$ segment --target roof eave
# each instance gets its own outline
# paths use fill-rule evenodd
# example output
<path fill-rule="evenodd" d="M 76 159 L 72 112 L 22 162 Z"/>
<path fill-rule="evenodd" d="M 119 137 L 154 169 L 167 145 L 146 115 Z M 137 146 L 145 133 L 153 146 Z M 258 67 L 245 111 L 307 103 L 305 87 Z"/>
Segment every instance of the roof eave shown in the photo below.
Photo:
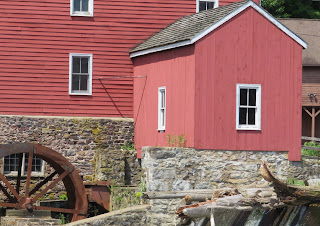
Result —
<path fill-rule="evenodd" d="M 283 25 L 268 13 L 252 1 L 250 1 L 245 4 L 223 18 L 211 26 L 207 28 L 195 36 L 190 40 L 180 42 L 152 48 L 134 52 L 130 54 L 130 58 L 134 58 L 135 57 L 152 53 L 170 49 L 188 45 L 192 44 L 196 42 L 217 28 L 235 16 L 242 12 L 249 7 L 253 8 L 281 30 L 298 43 L 305 49 L 307 48 L 307 43 L 304 41 L 285 26 Z"/>

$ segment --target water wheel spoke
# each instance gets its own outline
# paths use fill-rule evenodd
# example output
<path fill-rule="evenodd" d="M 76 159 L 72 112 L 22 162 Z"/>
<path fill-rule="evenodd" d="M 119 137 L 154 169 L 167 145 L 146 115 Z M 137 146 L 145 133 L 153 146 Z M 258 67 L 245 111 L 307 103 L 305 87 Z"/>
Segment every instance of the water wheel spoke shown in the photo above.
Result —
<path fill-rule="evenodd" d="M 0 188 L 2 191 L 8 198 L 10 202 L 15 202 L 15 200 L 7 191 L 5 187 L 1 184 L 0 183 Z"/>
<path fill-rule="evenodd" d="M 17 181 L 16 186 L 16 191 L 19 195 L 20 191 L 21 179 L 22 168 L 23 154 L 19 154 L 18 167 Z"/>
<path fill-rule="evenodd" d="M 74 214 L 81 214 L 82 211 L 80 210 L 72 209 L 62 208 L 58 208 L 43 206 L 35 206 L 35 209 L 38 210 L 47 210 L 55 212 L 67 213 Z"/>
<path fill-rule="evenodd" d="M 3 207 L 9 207 L 14 208 L 18 206 L 17 203 L 10 203 L 4 202 L 0 202 L 0 206 Z"/>
<path fill-rule="evenodd" d="M 50 189 L 54 186 L 60 181 L 64 179 L 63 178 L 67 176 L 70 172 L 66 170 L 64 173 L 63 173 L 57 178 L 52 182 L 44 189 L 32 199 L 33 204 L 34 203 L 41 197 Z"/>
<path fill-rule="evenodd" d="M 26 186 L 25 193 L 25 197 L 29 197 L 29 192 L 31 180 L 32 165 L 33 155 L 33 150 L 29 152 L 28 162 L 27 171 Z"/>
<path fill-rule="evenodd" d="M 5 184 L 15 197 L 17 200 L 21 200 L 19 199 L 21 198 L 16 191 L 12 186 L 5 176 L 1 173 L 0 174 L 0 178 Z"/>
<path fill-rule="evenodd" d="M 35 188 L 31 191 L 29 195 L 31 196 L 32 195 L 37 191 L 45 184 L 49 182 L 57 173 L 56 171 L 54 172 L 47 177 L 42 181 L 37 184 Z"/>

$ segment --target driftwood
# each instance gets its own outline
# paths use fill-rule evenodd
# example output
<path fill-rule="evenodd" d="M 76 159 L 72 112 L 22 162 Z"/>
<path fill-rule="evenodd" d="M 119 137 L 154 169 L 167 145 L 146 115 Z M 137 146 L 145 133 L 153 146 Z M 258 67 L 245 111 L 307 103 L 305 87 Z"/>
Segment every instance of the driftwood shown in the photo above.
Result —
<path fill-rule="evenodd" d="M 196 190 L 176 191 L 156 192 L 147 192 L 143 194 L 143 198 L 146 199 L 175 199 L 180 198 L 186 199 L 186 201 L 205 201 L 210 200 L 214 197 L 218 197 L 222 192 L 223 194 L 230 191 L 231 193 L 232 189 L 230 188 L 225 188 L 223 189 L 200 189 Z"/>
<path fill-rule="evenodd" d="M 260 172 L 263 177 L 266 181 L 271 182 L 271 186 L 256 188 L 229 189 L 220 189 L 213 192 L 212 200 L 191 205 L 186 205 L 179 208 L 176 212 L 177 215 L 183 219 L 190 219 L 207 217 L 212 218 L 214 213 L 224 212 L 228 210 L 248 211 L 252 211 L 256 209 L 270 209 L 283 207 L 289 205 L 299 206 L 302 205 L 307 205 L 320 202 L 320 187 L 308 186 L 300 186 L 288 185 L 277 178 L 271 173 L 265 161 L 262 161 Z M 188 191 L 190 195 L 193 192 Z M 187 196 L 183 198 L 186 200 Z"/>
<path fill-rule="evenodd" d="M 268 181 L 271 182 L 278 197 L 283 203 L 290 205 L 295 205 L 297 206 L 302 205 L 306 205 L 314 203 L 320 202 L 320 187 L 316 186 L 300 186 L 288 185 L 277 178 L 271 173 L 267 164 L 265 161 L 262 161 L 260 172 L 263 178 Z"/>

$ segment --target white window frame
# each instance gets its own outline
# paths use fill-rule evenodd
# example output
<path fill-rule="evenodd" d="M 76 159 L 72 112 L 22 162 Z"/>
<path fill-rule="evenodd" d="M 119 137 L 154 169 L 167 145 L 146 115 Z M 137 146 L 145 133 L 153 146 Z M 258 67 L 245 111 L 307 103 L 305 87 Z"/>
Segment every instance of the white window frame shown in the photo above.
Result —
<path fill-rule="evenodd" d="M 41 160 L 42 164 L 41 167 L 41 171 L 39 172 L 32 171 L 31 174 L 32 177 L 44 177 L 45 175 L 45 161 L 43 160 Z M 4 157 L 3 160 L 3 165 L 2 170 L 3 174 L 9 177 L 17 177 L 18 175 L 18 171 L 11 171 L 9 172 L 4 170 L 5 166 Z M 25 162 L 26 158 L 25 157 L 25 153 L 21 153 L 23 154 L 22 160 L 21 173 L 21 177 L 25 177 L 27 176 L 25 170 Z"/>
<path fill-rule="evenodd" d="M 167 106 L 166 99 L 166 87 L 164 86 L 158 88 L 158 131 L 164 131 L 166 126 L 166 104 Z M 163 100 L 162 99 L 163 95 L 162 94 L 161 96 L 162 92 L 164 92 L 164 107 L 162 107 L 162 104 L 161 104 Z M 163 110 L 163 114 L 161 114 L 162 112 Z"/>
<path fill-rule="evenodd" d="M 202 1 L 211 2 L 215 2 L 214 7 L 215 8 L 219 7 L 219 0 L 197 0 L 196 3 L 196 12 L 199 12 L 200 6 L 200 2 Z"/>
<path fill-rule="evenodd" d="M 92 54 L 78 53 L 70 53 L 69 56 L 69 95 L 92 95 L 92 68 L 93 56 Z M 73 62 L 73 57 L 87 57 L 89 58 L 88 67 L 89 65 L 88 71 L 89 75 L 87 87 L 88 87 L 88 90 L 86 91 L 74 91 L 72 90 L 72 86 Z"/>
<path fill-rule="evenodd" d="M 237 84 L 236 87 L 236 129 L 239 130 L 261 130 L 261 85 L 259 84 Z M 240 125 L 239 123 L 239 119 L 240 99 L 240 89 L 256 89 L 256 110 L 257 108 L 255 115 L 255 125 Z"/>
<path fill-rule="evenodd" d="M 88 12 L 76 11 L 74 11 L 74 0 L 70 0 L 70 15 L 73 16 L 78 16 L 93 17 L 94 5 L 94 0 L 89 0 L 88 3 Z"/>

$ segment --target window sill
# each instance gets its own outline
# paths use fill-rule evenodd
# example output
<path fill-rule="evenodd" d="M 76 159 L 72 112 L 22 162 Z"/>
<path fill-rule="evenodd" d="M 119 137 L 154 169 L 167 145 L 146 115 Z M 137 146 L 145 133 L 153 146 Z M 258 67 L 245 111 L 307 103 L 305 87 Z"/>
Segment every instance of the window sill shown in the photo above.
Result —
<path fill-rule="evenodd" d="M 3 173 L 5 177 L 16 177 L 19 175 L 16 173 Z M 31 177 L 45 177 L 45 174 L 43 173 L 33 173 L 32 172 Z M 25 178 L 28 176 L 26 175 L 21 175 L 21 178 Z"/>
<path fill-rule="evenodd" d="M 236 128 L 236 130 L 245 131 L 243 130 L 248 131 L 261 131 L 261 128 L 253 127 L 246 127 L 244 128 Z"/>
<path fill-rule="evenodd" d="M 69 95 L 73 95 L 71 96 L 77 95 L 88 96 L 92 96 L 92 93 L 69 93 Z"/>
<path fill-rule="evenodd" d="M 93 14 L 89 13 L 73 13 L 71 14 L 70 15 L 70 16 L 83 17 L 93 17 Z"/>
<path fill-rule="evenodd" d="M 164 133 L 165 131 L 165 129 L 158 129 L 159 134 L 160 133 Z"/>

